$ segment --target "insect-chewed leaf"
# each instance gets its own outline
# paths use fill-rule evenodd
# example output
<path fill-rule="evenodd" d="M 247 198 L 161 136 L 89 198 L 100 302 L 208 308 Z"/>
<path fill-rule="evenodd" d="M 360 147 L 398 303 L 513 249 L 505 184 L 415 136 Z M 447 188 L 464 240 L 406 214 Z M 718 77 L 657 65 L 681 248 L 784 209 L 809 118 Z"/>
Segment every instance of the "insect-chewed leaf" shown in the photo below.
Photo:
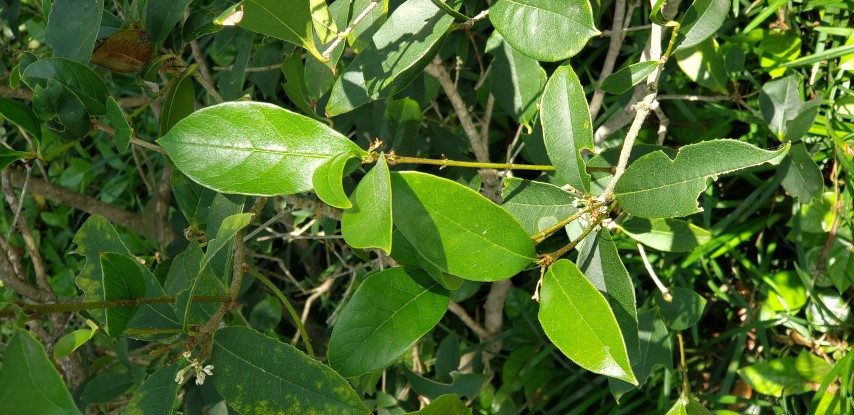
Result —
<path fill-rule="evenodd" d="M 779 164 L 788 151 L 789 144 L 775 151 L 764 150 L 744 142 L 727 140 L 711 140 L 682 147 L 674 160 L 661 151 L 652 152 L 640 158 L 628 167 L 615 186 L 614 194 L 621 207 L 627 212 L 639 217 L 656 218 L 677 217 L 689 215 L 701 211 L 697 202 L 699 195 L 706 187 L 706 179 L 764 163 Z"/>
<path fill-rule="evenodd" d="M 296 193 L 311 190 L 313 172 L 329 158 L 338 154 L 353 152 L 364 158 L 367 153 L 345 137 L 322 123 L 271 104 L 252 102 L 229 102 L 200 110 L 181 120 L 158 143 L 164 147 L 177 167 L 193 180 L 218 192 L 270 196 Z"/>

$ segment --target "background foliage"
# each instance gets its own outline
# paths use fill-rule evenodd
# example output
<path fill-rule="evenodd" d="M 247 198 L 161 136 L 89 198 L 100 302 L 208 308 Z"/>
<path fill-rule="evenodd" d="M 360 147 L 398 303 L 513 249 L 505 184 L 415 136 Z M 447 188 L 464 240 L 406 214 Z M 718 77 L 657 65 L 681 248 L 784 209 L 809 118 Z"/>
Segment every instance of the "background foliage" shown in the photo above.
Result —
<path fill-rule="evenodd" d="M 615 1 L 406 0 L 269 1 L 183 0 L 0 0 L 0 122 L 3 205 L 0 232 L 0 402 L 20 413 L 368 413 L 728 413 L 852 413 L 852 190 L 847 175 L 854 171 L 854 99 L 850 93 L 854 56 L 851 3 L 843 1 L 759 2 L 703 0 L 657 4 Z"/>

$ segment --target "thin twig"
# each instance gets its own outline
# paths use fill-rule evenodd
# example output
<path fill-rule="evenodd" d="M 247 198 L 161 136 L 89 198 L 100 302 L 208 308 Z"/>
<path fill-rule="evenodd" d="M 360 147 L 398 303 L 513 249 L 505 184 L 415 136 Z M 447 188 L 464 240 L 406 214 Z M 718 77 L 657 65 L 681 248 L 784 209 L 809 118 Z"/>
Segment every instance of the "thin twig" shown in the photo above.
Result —
<path fill-rule="evenodd" d="M 328 60 L 334 51 L 345 38 L 347 38 L 356 25 L 360 23 L 379 3 L 379 0 L 373 0 L 356 18 L 352 20 L 350 24 L 343 32 L 339 32 L 336 36 L 336 38 L 333 42 L 322 54 L 323 57 Z"/>
<path fill-rule="evenodd" d="M 591 120 L 595 120 L 603 102 L 604 98 L 605 92 L 600 88 L 603 82 L 613 71 L 620 48 L 626 33 L 622 31 L 626 12 L 626 0 L 615 0 L 613 27 L 615 33 L 611 38 L 605 60 L 596 85 L 596 89 L 590 103 L 589 107 Z"/>
<path fill-rule="evenodd" d="M 282 64 L 272 64 L 267 66 L 257 67 L 248 67 L 243 71 L 249 73 L 254 72 L 261 72 L 281 69 Z M 233 70 L 234 66 L 233 64 L 225 67 L 220 66 L 216 66 L 212 68 L 215 71 L 228 71 Z"/>
<path fill-rule="evenodd" d="M 478 335 L 481 340 L 485 340 L 490 337 L 489 333 L 469 315 L 463 307 L 454 301 L 449 302 L 448 311 L 454 314 L 470 329 Z"/>
<path fill-rule="evenodd" d="M 45 296 L 49 299 L 54 299 L 55 295 L 48 281 L 47 274 L 41 252 L 30 230 L 28 221 L 25 215 L 21 215 L 18 224 L 18 230 L 30 254 L 31 260 L 36 278 L 36 282 L 39 289 L 44 292 Z M 2 171 L 2 189 L 6 199 L 13 211 L 17 210 L 18 203 L 23 203 L 23 200 L 19 200 L 12 189 L 10 168 Z"/>
<path fill-rule="evenodd" d="M 131 143 L 136 145 L 156 152 L 162 154 L 167 154 L 163 148 L 156 144 L 150 143 L 139 138 L 135 136 L 131 136 Z M 111 135 L 115 135 L 115 129 L 114 129 L 99 122 L 94 122 L 93 125 L 95 128 L 104 132 Z"/>
<path fill-rule="evenodd" d="M 688 95 L 658 95 L 656 100 L 674 100 L 697 101 L 712 102 L 729 101 L 733 100 L 733 97 L 724 95 L 714 96 Z"/>
<path fill-rule="evenodd" d="M 658 277 L 649 261 L 643 245 L 639 243 L 636 244 L 643 263 L 645 267 L 651 278 L 660 291 L 664 300 L 668 302 L 672 302 L 672 295 L 669 290 L 661 281 Z"/>
<path fill-rule="evenodd" d="M 198 67 L 202 77 L 210 84 L 213 85 L 213 79 L 210 72 L 206 59 L 203 52 L 202 52 L 197 40 L 190 41 L 190 43 L 192 54 L 195 61 L 199 66 Z"/>
<path fill-rule="evenodd" d="M 311 290 L 312 294 L 307 299 L 303 307 L 300 319 L 303 325 L 307 322 L 311 307 L 316 299 L 330 291 L 336 279 L 328 279 L 319 286 Z M 301 336 L 301 332 L 297 331 L 291 340 L 290 344 L 295 345 L 299 340 Z"/>

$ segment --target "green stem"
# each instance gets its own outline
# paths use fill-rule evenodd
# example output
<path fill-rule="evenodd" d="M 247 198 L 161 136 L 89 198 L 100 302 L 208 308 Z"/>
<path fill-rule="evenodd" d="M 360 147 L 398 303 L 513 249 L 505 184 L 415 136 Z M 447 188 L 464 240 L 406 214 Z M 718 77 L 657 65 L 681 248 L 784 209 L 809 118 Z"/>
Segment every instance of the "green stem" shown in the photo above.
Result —
<path fill-rule="evenodd" d="M 603 221 L 606 216 L 603 214 L 598 217 L 595 222 L 589 225 L 580 236 L 563 247 L 551 253 L 546 254 L 537 262 L 547 265 L 549 265 L 555 262 L 561 257 L 574 248 L 582 241 Z"/>
<path fill-rule="evenodd" d="M 152 98 L 147 101 L 128 116 L 128 120 L 132 120 L 138 116 L 143 112 L 155 101 L 166 95 L 167 92 L 182 78 L 183 78 L 183 74 L 181 74 L 172 78 L 164 87 L 159 90 L 157 96 Z M 185 72 L 190 70 L 189 74 L 192 74 L 197 68 L 199 64 L 194 64 L 189 66 Z"/>
<path fill-rule="evenodd" d="M 128 307 L 132 307 L 146 304 L 169 303 L 174 303 L 177 297 L 148 297 L 145 298 L 97 301 L 93 302 L 65 303 L 43 304 L 24 304 L 17 302 L 12 302 L 22 309 L 25 314 L 35 315 L 70 312 L 107 308 Z M 192 302 L 230 302 L 231 298 L 227 296 L 196 296 L 192 298 Z M 4 310 L 0 312 L 0 317 L 13 317 L 16 313 L 12 310 Z"/>
<path fill-rule="evenodd" d="M 261 282 L 275 294 L 286 308 L 297 326 L 304 343 L 307 352 L 312 358 L 316 359 L 316 357 L 309 339 L 308 334 L 302 322 L 300 317 L 290 302 L 278 288 L 266 277 L 255 270 L 252 269 L 248 272 Z"/>
<path fill-rule="evenodd" d="M 525 170 L 546 171 L 554 171 L 556 167 L 548 165 L 532 165 L 508 163 L 492 163 L 478 162 L 458 161 L 443 159 L 442 160 L 422 158 L 399 156 L 392 154 L 386 154 L 385 156 L 390 166 L 401 164 L 421 164 L 434 165 L 443 167 L 459 167 L 483 169 Z M 369 162 L 376 162 L 376 156 L 370 156 L 364 161 Z"/>
<path fill-rule="evenodd" d="M 570 223 L 576 220 L 586 213 L 598 208 L 605 203 L 599 202 L 601 203 L 596 203 L 589 207 L 581 210 L 561 221 L 555 224 L 543 231 L 531 236 L 531 238 L 535 244 L 539 244 L 548 237 L 563 228 Z"/>

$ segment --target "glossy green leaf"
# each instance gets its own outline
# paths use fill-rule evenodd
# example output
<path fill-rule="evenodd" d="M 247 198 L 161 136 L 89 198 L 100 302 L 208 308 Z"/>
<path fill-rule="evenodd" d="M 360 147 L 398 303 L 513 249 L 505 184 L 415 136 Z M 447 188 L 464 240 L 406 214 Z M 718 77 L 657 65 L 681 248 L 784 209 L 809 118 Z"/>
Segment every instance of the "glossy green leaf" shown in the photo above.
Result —
<path fill-rule="evenodd" d="M 654 61 L 645 61 L 630 65 L 615 72 L 607 77 L 601 84 L 600 89 L 608 93 L 618 95 L 627 91 L 647 78 L 658 66 L 660 62 Z"/>
<path fill-rule="evenodd" d="M 549 79 L 543 94 L 540 116 L 542 121 L 544 142 L 550 159 L 555 167 L 559 177 L 579 191 L 587 192 L 590 188 L 590 176 L 586 171 L 585 163 L 581 156 L 581 149 L 593 150 L 593 133 L 588 104 L 583 89 L 577 76 L 570 65 L 562 65 L 556 70 Z"/>
<path fill-rule="evenodd" d="M 218 192 L 274 196 L 311 190 L 311 178 L 315 170 L 331 156 L 346 152 L 355 152 L 363 156 L 367 154 L 344 136 L 319 122 L 273 105 L 255 102 L 232 102 L 209 107 L 193 113 L 176 124 L 167 135 L 156 141 L 166 149 L 178 169 L 195 181 Z"/>
<path fill-rule="evenodd" d="M 672 296 L 672 301 L 668 302 L 663 299 L 660 293 L 656 294 L 656 299 L 661 311 L 662 317 L 669 328 L 675 330 L 685 330 L 691 327 L 698 322 L 701 317 L 707 301 L 701 296 L 695 292 L 689 289 L 678 287 L 669 289 Z"/>
<path fill-rule="evenodd" d="M 807 292 L 806 288 L 798 276 L 796 271 L 787 270 L 775 273 L 769 277 L 772 284 L 768 284 L 768 295 L 764 306 L 773 311 L 794 314 L 804 306 L 807 302 Z"/>
<path fill-rule="evenodd" d="M 536 60 L 553 62 L 566 59 L 578 53 L 591 38 L 600 34 L 595 26 L 590 2 L 586 0 L 498 0 L 489 8 L 489 18 L 495 28 L 513 48 Z"/>
<path fill-rule="evenodd" d="M 80 399 L 85 402 L 91 404 L 107 403 L 115 400 L 130 389 L 133 385 L 134 381 L 130 374 L 126 373 L 106 373 L 98 375 L 88 381 L 85 386 L 81 394 Z"/>
<path fill-rule="evenodd" d="M 390 255 L 400 266 L 415 268 L 425 272 L 435 281 L 440 283 L 444 287 L 451 290 L 457 288 L 448 286 L 445 276 L 450 274 L 445 273 L 440 269 L 421 255 L 412 244 L 399 230 L 394 230 L 392 238 L 393 243 Z"/>
<path fill-rule="evenodd" d="M 472 410 L 461 401 L 460 397 L 454 394 L 450 394 L 440 396 L 432 401 L 429 405 L 418 411 L 408 413 L 414 415 L 468 415 L 472 414 Z"/>
<path fill-rule="evenodd" d="M 824 178 L 821 171 L 812 158 L 806 148 L 803 142 L 793 144 L 787 156 L 780 164 L 778 170 L 779 174 L 783 177 L 782 184 L 785 190 L 792 196 L 797 198 L 804 203 L 809 203 L 823 193 L 824 189 Z"/>
<path fill-rule="evenodd" d="M 147 0 L 144 4 L 142 15 L 142 23 L 151 42 L 158 46 L 163 44 L 169 34 L 172 30 L 181 20 L 184 14 L 184 10 L 192 0 Z"/>
<path fill-rule="evenodd" d="M 174 405 L 180 385 L 175 380 L 177 373 L 181 368 L 179 364 L 167 365 L 159 369 L 148 377 L 136 391 L 124 411 L 124 415 L 172 415 Z"/>
<path fill-rule="evenodd" d="M 581 244 L 578 257 L 576 261 L 578 268 L 607 301 L 618 324 L 630 362 L 637 360 L 640 355 L 638 332 L 638 315 L 635 294 L 635 288 L 631 278 L 622 261 L 616 246 L 612 239 L 608 230 L 601 230 L 584 239 Z"/>
<path fill-rule="evenodd" d="M 354 293 L 339 315 L 332 332 L 328 354 L 330 365 L 342 376 L 349 378 L 384 369 L 396 361 L 419 339 L 436 325 L 445 313 L 448 306 L 448 292 L 437 283 L 417 271 L 400 268 L 391 268 L 368 277 Z"/>
<path fill-rule="evenodd" d="M 6 408 L 14 408 L 16 413 L 27 415 L 59 415 L 80 414 L 69 392 L 55 367 L 54 363 L 49 359 L 43 346 L 26 331 L 18 329 L 7 343 L 4 352 L 2 369 L 0 369 L 0 400 Z"/>
<path fill-rule="evenodd" d="M 82 329 L 75 330 L 65 335 L 58 340 L 54 348 L 54 357 L 57 359 L 61 359 L 69 355 L 81 346 L 90 340 L 95 333 L 93 329 L 88 328 Z"/>
<path fill-rule="evenodd" d="M 730 10 L 730 0 L 697 0 L 692 3 L 682 18 L 679 29 L 680 35 L 680 42 L 676 49 L 676 51 L 692 47 L 705 40 L 714 34 L 720 29 Z"/>
<path fill-rule="evenodd" d="M 113 97 L 109 96 L 106 103 L 106 108 L 107 118 L 114 127 L 114 141 L 120 153 L 125 154 L 130 144 L 133 131 L 124 112 Z"/>
<path fill-rule="evenodd" d="M 620 229 L 635 240 L 655 249 L 666 252 L 687 252 L 708 242 L 711 238 L 711 232 L 685 221 L 670 218 L 660 219 L 634 218 L 617 225 Z"/>
<path fill-rule="evenodd" d="M 72 91 L 81 101 L 90 115 L 97 116 L 104 115 L 106 111 L 105 103 L 109 94 L 106 85 L 100 76 L 87 66 L 81 63 L 62 58 L 47 58 L 35 62 L 29 65 L 22 75 L 22 79 L 34 91 L 37 85 L 47 89 L 49 80 L 54 80 Z"/>
<path fill-rule="evenodd" d="M 373 35 L 386 22 L 389 7 L 388 0 L 345 0 L 351 3 L 350 23 L 364 11 L 372 2 L 376 1 L 377 5 L 354 27 L 347 39 L 351 47 L 356 53 L 360 53 L 371 44 Z"/>
<path fill-rule="evenodd" d="M 786 73 L 786 65 L 795 60 L 800 56 L 802 41 L 801 36 L 796 30 L 769 30 L 764 30 L 762 38 L 756 50 L 760 53 L 760 66 L 766 70 L 772 78 L 780 77 Z"/>
<path fill-rule="evenodd" d="M 502 207 L 512 214 L 522 225 L 530 236 L 546 229 L 550 226 L 576 213 L 578 209 L 575 205 L 576 201 L 575 195 L 548 183 L 532 181 L 516 178 L 505 178 L 502 193 L 503 202 Z"/>
<path fill-rule="evenodd" d="M 88 63 L 93 51 L 101 22 L 105 2 L 101 0 L 55 0 L 52 5 L 45 34 L 45 42 L 52 47 L 55 57 L 65 58 L 82 63 Z"/>
<path fill-rule="evenodd" d="M 299 54 L 295 53 L 285 58 L 282 65 L 282 70 L 285 77 L 285 81 L 283 88 L 290 101 L 297 107 L 305 113 L 313 115 L 315 112 L 308 103 L 308 92 L 305 79 L 305 69 L 302 58 Z"/>
<path fill-rule="evenodd" d="M 4 118 L 13 124 L 19 127 L 36 139 L 41 140 L 41 123 L 31 108 L 22 102 L 2 97 L 0 97 L 0 117 Z"/>
<path fill-rule="evenodd" d="M 422 114 L 420 106 L 415 100 L 408 98 L 404 98 L 399 100 L 389 100 L 386 105 L 385 113 L 383 117 L 383 121 L 380 128 L 380 136 L 397 154 L 404 155 L 417 155 L 418 135 L 422 119 Z"/>
<path fill-rule="evenodd" d="M 107 252 L 100 255 L 104 296 L 105 301 L 144 298 L 146 293 L 145 281 L 137 262 L 133 259 L 121 254 Z M 110 307 L 105 309 L 105 329 L 108 335 L 115 337 L 122 333 L 138 310 L 140 306 L 130 306 L 128 307 Z"/>
<path fill-rule="evenodd" d="M 806 380 L 799 374 L 796 366 L 797 358 L 793 357 L 782 357 L 744 367 L 738 370 L 739 376 L 759 393 L 776 397 L 782 397 L 786 395 L 805 393 L 809 390 L 806 384 Z"/>
<path fill-rule="evenodd" d="M 492 77 L 492 82 L 496 87 L 491 89 L 496 101 L 503 110 L 512 116 L 520 124 L 529 125 L 534 121 L 538 110 L 537 104 L 546 84 L 547 76 L 537 61 L 526 56 L 510 46 L 501 36 L 499 32 L 494 31 L 487 42 L 486 51 L 494 56 L 491 73 Z"/>
<path fill-rule="evenodd" d="M 348 162 L 360 159 L 360 154 L 353 152 L 336 154 L 328 159 L 315 170 L 312 177 L 312 182 L 314 190 L 318 197 L 326 203 L 332 206 L 344 209 L 348 209 L 353 206 L 344 190 L 342 181 L 346 173 Z"/>
<path fill-rule="evenodd" d="M 321 44 L 325 44 L 335 39 L 338 32 L 338 29 L 335 22 L 332 18 L 330 11 L 325 0 L 310 0 L 311 13 L 314 29 L 319 39 Z"/>
<path fill-rule="evenodd" d="M 162 104 L 160 118 L 160 137 L 166 135 L 177 122 L 191 114 L 195 109 L 195 90 L 193 80 L 189 71 L 185 71 L 168 92 L 168 93 Z"/>
<path fill-rule="evenodd" d="M 668 411 L 665 415 L 712 415 L 695 397 L 682 394 Z"/>
<path fill-rule="evenodd" d="M 51 79 L 47 83 L 46 89 L 37 84 L 33 91 L 33 109 L 40 118 L 47 120 L 46 128 L 59 136 L 68 140 L 76 139 L 85 136 L 89 131 L 91 124 L 89 114 L 82 101 L 72 91 L 55 80 Z"/>
<path fill-rule="evenodd" d="M 327 366 L 313 359 L 291 346 L 246 327 L 228 327 L 216 331 L 212 356 L 210 362 L 215 368 L 211 378 L 220 394 L 230 406 L 245 415 L 275 413 L 317 413 L 343 415 L 356 414 L 367 415 L 369 411 L 347 381 Z"/>
<path fill-rule="evenodd" d="M 355 248 L 379 248 L 390 254 L 392 247 L 392 198 L 390 176 L 384 155 L 380 154 L 378 161 L 374 166 L 362 179 L 351 196 L 352 207 L 343 212 L 341 222 L 341 231 L 346 243 Z"/>
<path fill-rule="evenodd" d="M 592 372 L 620 379 L 633 384 L 638 384 L 632 371 L 626 346 L 616 319 L 606 299 L 572 262 L 563 259 L 556 262 L 546 271 L 540 292 L 540 307 L 538 318 L 547 336 L 567 357 L 580 366 Z"/>
<path fill-rule="evenodd" d="M 680 149 L 675 159 L 671 159 L 661 151 L 652 152 L 638 159 L 628 167 L 615 186 L 614 191 L 617 200 L 625 211 L 638 217 L 656 218 L 685 216 L 701 211 L 697 202 L 699 195 L 707 186 L 706 179 L 764 163 L 779 164 L 790 148 L 788 144 L 776 151 L 764 150 L 744 142 L 723 139 L 711 140 L 685 146 Z"/>
<path fill-rule="evenodd" d="M 313 25 L 310 1 L 295 2 L 283 8 L 279 0 L 245 0 L 243 4 L 244 8 L 242 18 L 238 24 L 242 28 L 276 38 L 303 47 L 318 59 L 325 60 L 315 46 L 312 29 Z"/>
<path fill-rule="evenodd" d="M 799 89 L 799 79 L 797 75 L 791 75 L 784 78 L 773 80 L 768 82 L 763 85 L 759 97 L 760 110 L 764 119 L 773 133 L 781 140 L 785 134 L 786 121 L 793 119 L 798 113 L 802 105 Z"/>
<path fill-rule="evenodd" d="M 631 390 L 642 386 L 652 373 L 654 367 L 658 365 L 663 366 L 668 369 L 672 369 L 673 354 L 670 337 L 667 329 L 656 308 L 638 314 L 639 339 L 640 353 L 637 359 L 632 359 L 632 369 L 639 382 L 638 386 L 613 378 L 608 378 L 611 393 L 618 401 L 622 395 Z"/>
<path fill-rule="evenodd" d="M 797 141 L 804 137 L 812 128 L 821 107 L 822 101 L 821 94 L 814 99 L 803 103 L 793 119 L 786 121 L 786 132 L 783 141 Z"/>
<path fill-rule="evenodd" d="M 425 378 L 414 373 L 405 365 L 401 365 L 406 378 L 412 386 L 413 391 L 430 399 L 437 399 L 443 395 L 452 394 L 457 395 L 471 399 L 476 396 L 481 389 L 486 379 L 486 375 L 477 373 L 464 373 L 454 372 L 451 376 L 453 379 L 451 384 L 442 383 L 429 379 Z"/>
<path fill-rule="evenodd" d="M 443 38 L 450 29 L 454 19 L 443 12 L 429 0 L 408 0 L 395 10 L 382 27 L 374 34 L 372 43 L 355 58 L 340 76 L 333 87 L 326 112 L 329 116 L 342 114 L 374 100 L 394 95 L 412 82 L 416 77 L 420 75 L 441 47 Z M 398 46 L 402 44 L 407 44 L 406 49 Z M 459 7 L 458 0 L 455 7 Z"/>
<path fill-rule="evenodd" d="M 708 39 L 692 47 L 683 49 L 673 55 L 677 58 L 677 63 L 680 68 L 691 80 L 704 87 L 720 93 L 726 94 L 728 90 L 728 86 L 729 78 L 726 71 L 724 63 L 724 58 L 719 51 L 717 42 L 713 39 Z"/>
<path fill-rule="evenodd" d="M 19 160 L 24 160 L 36 158 L 38 155 L 34 153 L 26 152 L 21 152 L 9 149 L 4 147 L 0 147 L 0 171 L 6 168 L 13 163 Z"/>
<path fill-rule="evenodd" d="M 610 148 L 596 154 L 587 160 L 587 169 L 597 169 L 591 172 L 591 194 L 597 196 L 603 192 L 611 180 L 617 165 L 621 150 L 620 148 Z M 632 147 L 628 162 L 629 165 L 639 158 L 654 151 L 661 150 L 671 158 L 675 157 L 677 150 L 670 147 L 666 147 L 648 144 L 636 144 Z"/>
<path fill-rule="evenodd" d="M 508 212 L 474 191 L 458 183 L 431 175 L 414 172 L 391 173 L 393 213 L 394 223 L 421 255 L 444 272 L 474 281 L 497 281 L 511 277 L 529 265 L 536 257 L 533 243 L 522 226 Z"/>

